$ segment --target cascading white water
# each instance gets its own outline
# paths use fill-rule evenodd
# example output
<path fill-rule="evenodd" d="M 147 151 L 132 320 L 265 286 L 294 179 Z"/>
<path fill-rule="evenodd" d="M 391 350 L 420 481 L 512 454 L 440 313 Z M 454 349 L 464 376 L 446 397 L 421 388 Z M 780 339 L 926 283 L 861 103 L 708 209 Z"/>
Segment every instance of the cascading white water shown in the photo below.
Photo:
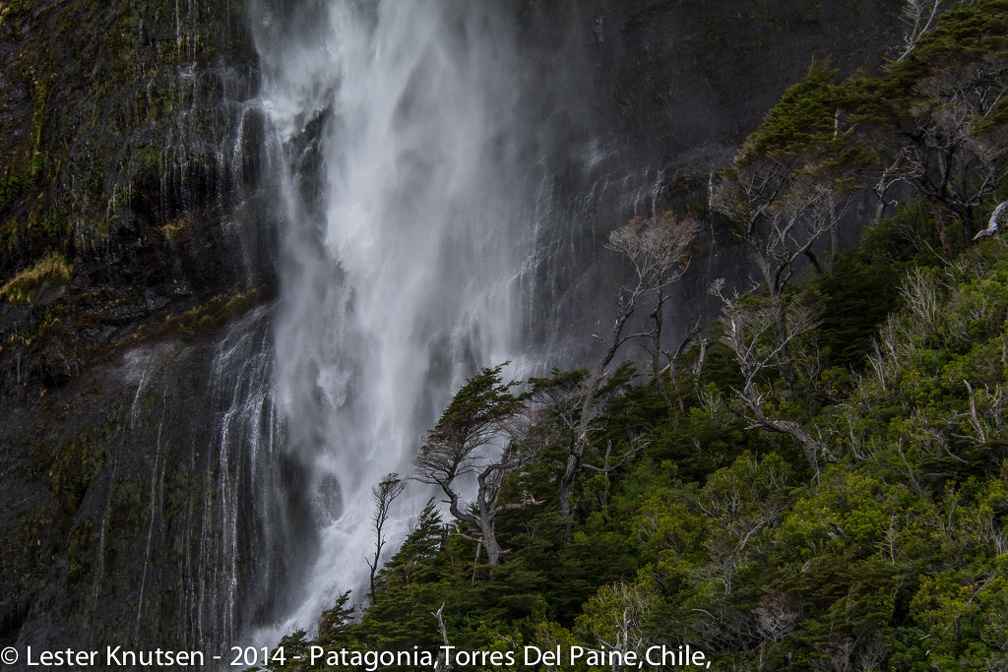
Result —
<path fill-rule="evenodd" d="M 523 82 L 513 24 L 488 3 L 387 1 L 383 2 L 305 2 L 296 15 L 260 6 L 258 38 L 264 73 L 263 107 L 282 144 L 289 149 L 290 170 L 280 177 L 283 195 L 282 254 L 279 264 L 280 296 L 274 319 L 274 384 L 279 413 L 285 418 L 290 450 L 309 474 L 313 514 L 320 530 L 316 561 L 304 583 L 301 605 L 280 628 L 308 627 L 339 592 L 362 586 L 368 573 L 364 559 L 372 550 L 370 489 L 389 470 L 408 475 L 415 450 L 452 392 L 480 366 L 496 363 L 521 351 L 516 339 L 523 264 L 531 255 L 535 197 L 523 191 L 535 145 L 519 123 Z M 429 495 L 416 484 L 410 487 L 419 500 Z M 309 163 L 318 172 L 314 180 L 305 174 Z"/>
<path fill-rule="evenodd" d="M 190 577 L 181 594 L 192 621 L 196 644 L 208 648 L 228 646 L 253 622 L 270 612 L 277 597 L 271 593 L 283 583 L 286 566 L 284 551 L 297 541 L 284 520 L 284 488 L 281 450 L 285 439 L 283 423 L 278 419 L 271 382 L 273 353 L 269 329 L 270 309 L 261 306 L 232 325 L 218 344 L 209 378 L 210 403 L 218 410 L 212 449 L 206 457 L 203 476 L 207 495 L 189 505 L 201 508 L 192 513 L 199 524 L 190 526 L 188 548 L 183 576 Z"/>

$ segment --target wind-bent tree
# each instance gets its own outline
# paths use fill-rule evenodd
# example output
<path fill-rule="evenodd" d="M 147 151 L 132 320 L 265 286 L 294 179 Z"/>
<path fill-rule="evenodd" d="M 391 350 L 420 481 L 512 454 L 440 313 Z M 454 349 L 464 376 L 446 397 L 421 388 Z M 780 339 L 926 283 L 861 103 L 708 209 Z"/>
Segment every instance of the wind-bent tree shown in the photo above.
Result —
<path fill-rule="evenodd" d="M 376 576 L 382 551 L 386 543 L 386 539 L 383 535 L 384 526 L 387 521 L 391 505 L 395 499 L 401 495 L 405 487 L 405 483 L 394 471 L 385 475 L 382 479 L 371 491 L 372 499 L 375 505 L 375 510 L 372 516 L 372 524 L 376 534 L 374 558 L 365 559 L 370 569 L 369 582 L 371 603 L 374 604 L 376 597 Z"/>
<path fill-rule="evenodd" d="M 568 453 L 558 486 L 558 510 L 566 520 L 571 521 L 571 504 L 575 482 L 582 470 L 612 471 L 640 447 L 633 442 L 623 456 L 615 457 L 607 450 L 601 465 L 586 464 L 585 457 L 590 441 L 590 434 L 618 389 L 629 379 L 631 368 L 628 364 L 612 366 L 618 352 L 629 340 L 645 338 L 649 341 L 654 373 L 657 380 L 673 365 L 677 353 L 667 354 L 661 347 L 663 313 L 669 286 L 683 276 L 689 265 L 689 251 L 698 230 L 696 219 L 665 213 L 646 219 L 636 219 L 609 234 L 608 247 L 625 255 L 634 267 L 632 282 L 621 288 L 613 314 L 611 330 L 607 336 L 598 336 L 605 346 L 602 357 L 593 369 L 554 375 L 553 379 L 536 380 L 533 392 L 549 400 L 559 421 L 571 431 Z M 640 309 L 651 306 L 650 329 L 639 332 L 628 331 L 627 326 Z M 659 380 L 659 390 L 668 404 L 668 393 Z M 662 367 L 661 356 L 668 356 L 669 366 Z"/>
<path fill-rule="evenodd" d="M 931 205 L 937 235 L 946 254 L 955 251 L 945 219 L 950 216 L 961 223 L 965 245 L 971 243 L 976 233 L 979 213 L 1008 176 L 1008 132 L 1005 127 L 1008 110 L 1008 57 L 1002 44 L 1005 27 L 1003 12 L 990 7 L 977 11 L 964 2 L 908 2 L 908 6 L 922 11 L 924 31 L 919 32 L 904 55 L 888 66 L 885 78 L 852 78 L 846 85 L 850 121 L 856 124 L 860 136 L 870 138 L 883 165 L 888 165 L 875 192 L 883 194 L 896 181 L 908 185 Z"/>
<path fill-rule="evenodd" d="M 831 258 L 839 255 L 839 223 L 850 202 L 854 189 L 853 176 L 864 160 L 861 150 L 853 140 L 852 130 L 841 130 L 836 97 L 829 83 L 834 71 L 824 66 L 814 66 L 804 80 L 790 89 L 768 115 L 761 129 L 751 136 L 731 166 L 724 170 L 712 196 L 712 208 L 729 219 L 732 233 L 747 244 L 761 277 L 762 285 L 774 309 L 774 324 L 781 347 L 777 353 L 783 378 L 790 392 L 795 391 L 795 376 L 786 339 L 787 307 L 782 295 L 802 262 L 809 264 L 818 272 L 824 272 L 816 250 L 825 239 L 829 239 Z"/>
<path fill-rule="evenodd" d="M 1004 180 L 1006 175 L 1005 158 L 1008 153 L 1008 133 L 989 124 L 993 113 L 1003 110 L 1002 102 L 1008 92 L 1008 57 L 991 55 L 975 62 L 939 71 L 917 84 L 916 91 L 920 99 L 910 110 L 910 133 L 904 134 L 905 142 L 903 175 L 931 204 L 945 207 L 960 220 L 967 243 L 971 242 L 976 232 L 976 211 Z M 949 247 L 947 236 L 941 242 Z M 940 232 L 945 231 L 939 220 Z"/>
<path fill-rule="evenodd" d="M 346 591 L 339 596 L 332 607 L 321 614 L 318 627 L 317 640 L 329 643 L 338 642 L 343 635 L 347 632 L 353 620 L 354 605 L 347 606 L 350 599 L 350 591 Z"/>
<path fill-rule="evenodd" d="M 427 438 L 415 463 L 418 470 L 417 480 L 438 486 L 447 497 L 450 513 L 458 522 L 476 527 L 480 536 L 474 539 L 486 550 L 490 565 L 497 565 L 503 552 L 494 532 L 494 520 L 503 511 L 520 509 L 538 502 L 529 494 L 520 502 L 500 502 L 506 477 L 534 457 L 534 453 L 520 441 L 512 440 L 520 424 L 519 417 L 525 409 L 523 399 L 512 392 L 515 382 L 504 383 L 501 373 L 505 364 L 483 369 L 466 383 L 454 397 Z M 475 475 L 477 487 L 475 498 L 471 503 L 462 503 L 462 478 Z"/>

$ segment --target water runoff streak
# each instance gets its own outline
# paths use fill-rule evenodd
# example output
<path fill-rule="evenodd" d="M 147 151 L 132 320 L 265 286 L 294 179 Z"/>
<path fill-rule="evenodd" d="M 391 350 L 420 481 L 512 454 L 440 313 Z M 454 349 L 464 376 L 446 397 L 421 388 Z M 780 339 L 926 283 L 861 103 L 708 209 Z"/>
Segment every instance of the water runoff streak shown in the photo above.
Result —
<path fill-rule="evenodd" d="M 365 585 L 372 545 L 370 488 L 391 470 L 408 476 L 419 443 L 455 390 L 480 367 L 521 355 L 522 296 L 529 292 L 537 202 L 539 146 L 522 101 L 532 95 L 528 66 L 520 62 L 514 21 L 492 3 L 387 1 L 373 2 L 307 0 L 300 3 L 260 3 L 254 18 L 263 70 L 262 108 L 287 161 L 275 177 L 280 194 L 276 204 L 281 219 L 280 296 L 274 316 L 273 381 L 277 410 L 284 423 L 288 455 L 299 463 L 317 536 L 293 612 L 262 638 L 273 637 L 294 627 L 308 627 L 339 593 Z M 430 493 L 414 482 L 398 507 L 392 537 L 404 537 L 410 515 Z"/>

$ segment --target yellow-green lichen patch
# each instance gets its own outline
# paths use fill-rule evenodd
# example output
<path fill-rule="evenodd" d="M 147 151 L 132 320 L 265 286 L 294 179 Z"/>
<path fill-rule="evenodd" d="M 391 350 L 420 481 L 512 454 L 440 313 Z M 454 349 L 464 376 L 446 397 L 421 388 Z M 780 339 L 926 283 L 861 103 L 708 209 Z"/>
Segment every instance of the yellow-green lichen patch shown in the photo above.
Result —
<path fill-rule="evenodd" d="M 69 283 L 72 277 L 73 267 L 68 263 L 63 255 L 58 253 L 50 253 L 33 266 L 20 272 L 0 289 L 0 300 L 6 299 L 13 306 L 19 306 L 31 301 L 39 289 L 48 285 Z"/>

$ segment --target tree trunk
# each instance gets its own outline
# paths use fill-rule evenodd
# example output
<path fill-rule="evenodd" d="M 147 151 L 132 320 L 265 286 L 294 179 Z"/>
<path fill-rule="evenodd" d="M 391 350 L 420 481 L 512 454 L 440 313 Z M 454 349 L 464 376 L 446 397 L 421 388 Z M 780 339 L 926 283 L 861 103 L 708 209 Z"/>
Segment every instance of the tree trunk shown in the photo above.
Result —
<path fill-rule="evenodd" d="M 482 540 L 481 544 L 487 552 L 488 562 L 491 566 L 498 564 L 500 559 L 503 554 L 503 550 L 497 541 L 495 535 L 492 522 L 485 521 L 481 517 L 478 522 L 478 527 L 480 528 Z"/>
<path fill-rule="evenodd" d="M 583 455 L 586 439 L 578 438 L 572 445 L 567 458 L 565 470 L 560 479 L 558 490 L 558 507 L 560 515 L 566 520 L 569 529 L 572 517 L 570 504 L 573 492 L 573 486 L 581 467 L 581 459 Z"/>
<path fill-rule="evenodd" d="M 661 356 L 661 344 L 663 320 L 663 308 L 665 301 L 664 291 L 659 289 L 657 300 L 657 306 L 651 316 L 653 322 L 652 337 L 653 344 L 652 351 L 652 367 L 655 384 L 660 397 L 665 404 L 670 407 L 673 405 L 667 388 L 662 377 Z"/>
<path fill-rule="evenodd" d="M 747 388 L 744 392 L 744 399 L 752 411 L 759 426 L 771 431 L 789 436 L 797 442 L 801 448 L 816 479 L 821 472 L 820 455 L 823 451 L 823 446 L 797 422 L 786 420 L 772 420 L 766 416 L 754 390 Z"/>
<path fill-rule="evenodd" d="M 830 218 L 831 222 L 830 229 L 830 268 L 833 268 L 840 256 L 842 246 L 841 245 L 840 230 L 835 201 L 832 192 L 829 197 Z"/>
<path fill-rule="evenodd" d="M 973 207 L 966 205 L 960 215 L 962 222 L 965 244 L 968 247 L 973 245 L 975 233 L 975 226 L 973 212 Z"/>
<path fill-rule="evenodd" d="M 464 513 L 458 508 L 458 496 L 453 493 L 449 505 L 450 512 L 455 519 L 475 525 L 480 531 L 480 538 L 478 542 L 487 552 L 489 565 L 494 565 L 498 564 L 503 551 L 496 539 L 493 527 L 493 521 L 492 516 L 488 521 L 485 517 Z"/>
<path fill-rule="evenodd" d="M 929 198 L 935 223 L 936 229 L 942 248 L 951 258 L 955 253 L 944 223 L 944 218 L 939 207 L 934 200 Z"/>
<path fill-rule="evenodd" d="M 775 328 L 777 336 L 781 343 L 780 356 L 780 364 L 782 376 L 789 393 L 794 394 L 796 389 L 796 381 L 788 346 L 788 333 L 786 319 L 786 307 L 782 296 L 774 297 L 775 304 L 774 308 Z"/>

